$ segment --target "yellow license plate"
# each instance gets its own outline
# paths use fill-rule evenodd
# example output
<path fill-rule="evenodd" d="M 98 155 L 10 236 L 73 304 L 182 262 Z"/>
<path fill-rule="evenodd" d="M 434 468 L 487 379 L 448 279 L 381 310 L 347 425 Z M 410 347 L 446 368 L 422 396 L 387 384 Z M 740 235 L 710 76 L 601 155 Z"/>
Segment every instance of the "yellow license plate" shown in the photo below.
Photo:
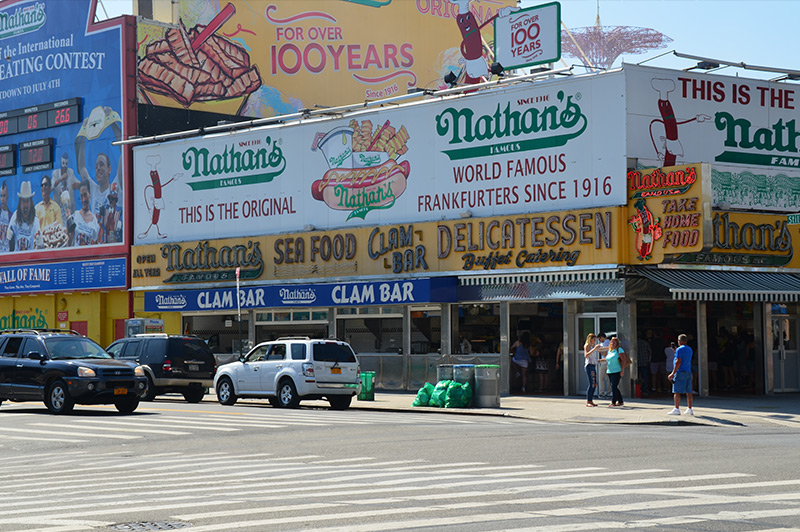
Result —
<path fill-rule="evenodd" d="M 331 373 L 334 374 L 340 374 L 342 373 L 341 368 L 335 367 L 333 368 L 331 368 Z"/>
<path fill-rule="evenodd" d="M 113 393 L 115 394 L 113 395 L 126 395 L 127 393 L 127 389 L 125 388 L 115 388 Z"/>

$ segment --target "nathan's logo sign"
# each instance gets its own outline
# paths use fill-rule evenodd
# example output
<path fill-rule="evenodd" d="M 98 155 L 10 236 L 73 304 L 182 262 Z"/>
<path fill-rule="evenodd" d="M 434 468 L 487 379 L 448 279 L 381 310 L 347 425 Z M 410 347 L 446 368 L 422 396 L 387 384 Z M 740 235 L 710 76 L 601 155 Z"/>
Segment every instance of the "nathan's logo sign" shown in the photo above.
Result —
<path fill-rule="evenodd" d="M 158 294 L 154 297 L 159 309 L 180 310 L 186 308 L 188 302 L 185 296 L 181 294 L 175 295 L 171 294 L 167 295 L 163 294 Z"/>
<path fill-rule="evenodd" d="M 208 148 L 191 147 L 181 154 L 183 169 L 189 172 L 190 178 L 201 178 L 201 180 L 189 180 L 188 184 L 194 191 L 266 183 L 283 173 L 286 167 L 286 161 L 277 142 L 273 143 L 271 137 L 266 137 L 265 141 L 266 147 L 258 147 L 261 143 L 260 138 L 251 141 L 255 148 L 232 144 L 225 147 L 223 153 L 210 153 Z"/>
<path fill-rule="evenodd" d="M 279 294 L 282 304 L 287 305 L 292 305 L 296 304 L 303 305 L 310 305 L 317 301 L 317 295 L 314 288 L 280 288 Z"/>
<path fill-rule="evenodd" d="M 715 213 L 713 219 L 713 247 L 710 252 L 680 255 L 676 261 L 684 263 L 695 263 L 752 266 L 785 266 L 793 259 L 793 252 L 791 231 L 784 217 L 764 215 L 752 215 L 727 213 Z"/>
<path fill-rule="evenodd" d="M 405 191 L 410 171 L 410 163 L 406 161 L 398 162 L 397 158 L 408 151 L 407 142 L 410 137 L 405 127 L 396 128 L 388 121 L 375 127 L 369 119 L 361 122 L 352 119 L 348 126 L 340 127 L 316 135 L 310 150 L 321 153 L 329 167 L 322 177 L 312 183 L 311 190 L 313 198 L 323 202 L 332 209 L 350 211 L 347 220 L 354 218 L 364 219 L 371 210 L 391 208 Z"/>
<path fill-rule="evenodd" d="M 0 11 L 0 40 L 26 33 L 34 32 L 43 26 L 46 21 L 45 4 L 37 2 L 32 5 L 17 8 L 13 10 Z"/>
<path fill-rule="evenodd" d="M 751 122 L 743 118 L 734 118 L 729 112 L 718 112 L 715 116 L 715 125 L 717 130 L 725 132 L 724 146 L 734 148 L 761 150 L 768 153 L 756 153 L 740 151 L 724 151 L 714 159 L 718 162 L 725 162 L 765 166 L 785 166 L 800 167 L 800 157 L 798 157 L 798 142 L 800 135 L 794 119 L 784 122 L 783 117 L 768 128 L 753 128 Z"/>
<path fill-rule="evenodd" d="M 581 93 L 577 93 L 573 96 L 566 96 L 562 90 L 555 96 L 560 103 L 556 105 L 548 105 L 541 108 L 531 107 L 524 110 L 511 110 L 511 104 L 507 103 L 503 110 L 498 104 L 493 114 L 476 116 L 474 109 L 467 107 L 460 109 L 448 108 L 435 117 L 437 134 L 441 137 L 449 138 L 449 144 L 454 145 L 465 143 L 482 142 L 480 146 L 472 146 L 443 151 L 452 160 L 456 160 L 494 156 L 500 154 L 522 152 L 564 146 L 569 141 L 580 136 L 586 129 L 588 120 L 575 100 L 581 100 Z"/>
<path fill-rule="evenodd" d="M 207 240 L 192 247 L 185 247 L 180 244 L 166 244 L 161 247 L 161 255 L 167 262 L 166 271 L 175 273 L 170 277 L 164 280 L 164 283 L 180 283 L 226 281 L 232 281 L 236 279 L 236 269 L 240 267 L 240 280 L 258 279 L 263 271 L 263 261 L 259 242 L 248 241 L 246 245 L 222 246 L 218 248 L 211 246 Z"/>
<path fill-rule="evenodd" d="M 654 263 L 662 263 L 665 254 L 699 251 L 706 246 L 704 226 L 708 223 L 703 217 L 703 210 L 707 202 L 707 191 L 703 184 L 703 177 L 710 172 L 701 165 L 687 165 L 651 169 L 640 171 L 631 171 L 627 173 L 628 191 L 628 222 L 635 236 L 633 244 L 636 262 L 646 261 Z"/>

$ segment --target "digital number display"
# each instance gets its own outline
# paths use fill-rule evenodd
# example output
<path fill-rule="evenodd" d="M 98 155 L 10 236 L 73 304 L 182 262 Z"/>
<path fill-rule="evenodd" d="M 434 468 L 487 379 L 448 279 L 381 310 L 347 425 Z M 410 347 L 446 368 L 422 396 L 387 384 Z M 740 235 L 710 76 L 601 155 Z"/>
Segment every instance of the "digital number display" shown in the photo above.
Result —
<path fill-rule="evenodd" d="M 20 145 L 20 164 L 23 168 L 38 165 L 47 165 L 52 162 L 52 150 L 53 146 L 52 139 L 42 139 L 34 141 L 22 143 Z"/>
<path fill-rule="evenodd" d="M 73 98 L 67 100 L 21 109 L 0 113 L 0 136 L 33 131 L 81 122 L 81 104 L 79 98 Z"/>
<path fill-rule="evenodd" d="M 80 116 L 79 106 L 76 104 L 65 107 L 48 111 L 48 127 L 54 127 L 79 122 Z"/>
<path fill-rule="evenodd" d="M 8 118 L 0 119 L 0 135 L 5 135 L 17 133 L 17 123 L 18 119 L 17 116 L 12 118 Z"/>
<path fill-rule="evenodd" d="M 16 164 L 15 157 L 15 150 L 14 152 L 15 145 L 6 145 L 4 146 L 0 146 L 0 170 L 15 168 Z"/>
<path fill-rule="evenodd" d="M 31 131 L 47 128 L 47 112 L 39 112 L 37 113 L 31 113 L 18 118 L 18 131 L 21 132 Z"/>

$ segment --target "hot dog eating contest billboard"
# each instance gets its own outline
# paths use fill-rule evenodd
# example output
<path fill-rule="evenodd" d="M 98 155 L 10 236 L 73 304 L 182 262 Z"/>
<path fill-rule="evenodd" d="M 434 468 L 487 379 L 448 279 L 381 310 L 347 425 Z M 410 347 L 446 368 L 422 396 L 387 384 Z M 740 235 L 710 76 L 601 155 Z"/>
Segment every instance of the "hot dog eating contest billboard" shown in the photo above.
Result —
<path fill-rule="evenodd" d="M 370 226 L 623 205 L 627 204 L 624 147 L 624 79 L 621 72 L 606 75 L 540 82 L 457 97 L 423 101 L 385 109 L 285 125 L 280 124 L 134 147 L 134 244 L 142 244 L 274 234 L 301 231 Z"/>
<path fill-rule="evenodd" d="M 516 8 L 516 0 L 277 0 L 265 1 L 229 0 L 179 0 L 178 5 L 179 19 L 174 26 L 138 21 L 138 101 L 155 105 L 257 117 L 280 115 L 318 106 L 333 106 L 405 94 L 409 87 L 445 88 L 444 77 L 451 72 L 467 83 L 487 76 L 494 36 L 493 25 L 498 17 L 509 17 Z"/>
<path fill-rule="evenodd" d="M 131 19 L 120 18 L 102 23 L 93 23 L 97 0 L 2 0 L 0 4 L 0 49 L 4 58 L 0 65 L 0 263 L 18 263 L 25 260 L 40 261 L 66 257 L 97 257 L 99 247 L 104 255 L 126 253 L 125 156 L 121 148 L 112 144 L 128 131 L 124 91 L 128 83 L 133 89 L 133 77 L 126 78 L 125 37 L 134 37 Z M 124 267 L 121 271 L 124 286 Z"/>

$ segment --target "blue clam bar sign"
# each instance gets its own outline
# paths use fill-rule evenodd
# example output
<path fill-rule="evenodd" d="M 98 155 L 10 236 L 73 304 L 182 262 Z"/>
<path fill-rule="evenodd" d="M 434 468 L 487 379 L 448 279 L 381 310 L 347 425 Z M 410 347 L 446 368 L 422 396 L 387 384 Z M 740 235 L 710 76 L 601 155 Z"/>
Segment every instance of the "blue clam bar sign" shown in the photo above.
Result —
<path fill-rule="evenodd" d="M 436 302 L 456 302 L 456 277 L 440 278 L 296 285 L 269 285 L 240 287 L 238 304 L 243 309 L 294 307 L 344 307 L 374 305 L 395 305 Z M 235 287 L 176 291 L 157 291 L 145 293 L 145 311 L 212 311 L 237 309 L 237 296 Z"/>

